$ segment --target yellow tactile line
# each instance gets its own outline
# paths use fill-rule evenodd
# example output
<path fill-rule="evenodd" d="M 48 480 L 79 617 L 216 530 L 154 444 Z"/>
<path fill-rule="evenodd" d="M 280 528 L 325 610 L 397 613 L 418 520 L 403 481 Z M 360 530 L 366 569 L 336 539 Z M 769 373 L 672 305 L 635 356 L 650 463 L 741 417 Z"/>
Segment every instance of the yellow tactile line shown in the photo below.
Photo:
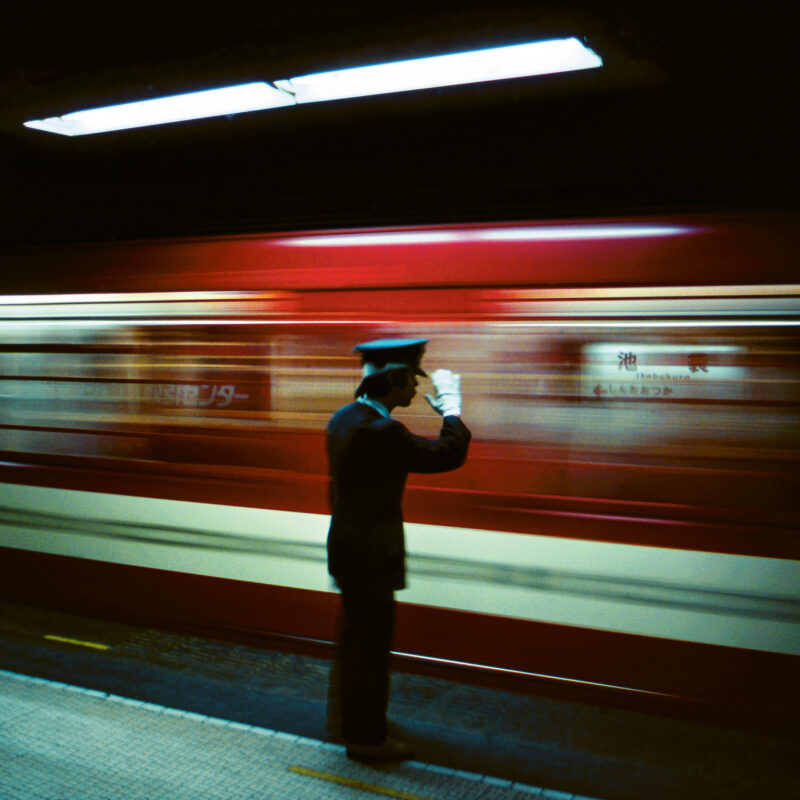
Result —
<path fill-rule="evenodd" d="M 336 775 L 317 771 L 300 766 L 290 766 L 289 770 L 296 773 L 350 787 L 402 800 L 434 800 L 431 798 L 424 797 L 410 793 L 360 781 Z"/>
<path fill-rule="evenodd" d="M 73 639 L 56 635 L 43 635 L 44 639 L 53 641 L 75 645 L 104 651 L 110 649 L 110 646 L 98 643 Z"/>

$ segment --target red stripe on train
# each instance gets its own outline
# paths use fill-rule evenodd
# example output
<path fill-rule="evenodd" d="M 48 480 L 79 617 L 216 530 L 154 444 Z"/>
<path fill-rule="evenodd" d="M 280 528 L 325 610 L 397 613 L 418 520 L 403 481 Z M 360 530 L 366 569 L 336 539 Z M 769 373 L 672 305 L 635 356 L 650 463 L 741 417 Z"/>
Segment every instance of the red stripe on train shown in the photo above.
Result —
<path fill-rule="evenodd" d="M 304 233 L 120 242 L 52 247 L 17 248 L 0 256 L 6 291 L 19 293 L 64 291 L 64 275 L 69 275 L 69 292 L 115 292 L 185 290 L 293 290 L 424 286 L 448 284 L 467 285 L 641 285 L 694 285 L 698 283 L 752 284 L 754 274 L 761 283 L 792 283 L 796 278 L 796 220 L 793 215 L 704 216 L 546 222 L 545 227 L 593 226 L 668 225 L 683 229 L 681 235 L 638 238 L 565 238 L 555 241 L 481 239 L 481 232 L 523 227 L 541 227 L 541 223 L 445 226 L 402 229 L 405 233 L 443 231 L 457 236 L 424 244 L 296 247 L 286 245 Z"/>
<path fill-rule="evenodd" d="M 531 673 L 527 685 L 517 676 L 513 685 L 535 692 L 542 690 L 541 676 L 610 685 L 749 712 L 787 716 L 800 714 L 800 689 L 796 680 L 800 657 L 527 621 L 400 603 L 394 649 L 416 655 Z M 339 601 L 334 593 L 309 591 L 10 549 L 0 547 L 0 597 L 6 601 L 244 641 L 267 646 L 301 647 L 309 640 L 331 643 Z M 632 704 L 645 707 L 647 698 L 635 697 Z M 457 668 L 449 677 L 465 677 Z M 323 646 L 317 653 L 331 651 Z"/>

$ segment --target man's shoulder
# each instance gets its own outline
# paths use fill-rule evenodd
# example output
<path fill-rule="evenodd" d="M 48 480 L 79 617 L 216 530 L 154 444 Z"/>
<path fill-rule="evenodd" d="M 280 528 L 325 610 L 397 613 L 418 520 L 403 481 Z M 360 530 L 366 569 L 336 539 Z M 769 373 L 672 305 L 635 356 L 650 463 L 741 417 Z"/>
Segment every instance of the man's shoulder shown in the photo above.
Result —
<path fill-rule="evenodd" d="M 366 423 L 370 423 L 375 420 L 379 420 L 383 419 L 379 413 L 373 408 L 365 404 L 354 401 L 341 407 L 334 413 L 329 422 L 329 427 L 338 423 L 346 422 L 354 424 Z"/>
<path fill-rule="evenodd" d="M 404 426 L 396 420 L 382 416 L 379 412 L 367 404 L 356 402 L 352 402 L 338 409 L 331 418 L 326 429 L 330 432 L 344 428 L 356 426 L 375 433 L 380 433 L 401 430 L 405 430 Z"/>
<path fill-rule="evenodd" d="M 358 411 L 361 404 L 355 402 L 351 402 L 339 408 L 331 417 L 331 422 L 348 416 Z"/>

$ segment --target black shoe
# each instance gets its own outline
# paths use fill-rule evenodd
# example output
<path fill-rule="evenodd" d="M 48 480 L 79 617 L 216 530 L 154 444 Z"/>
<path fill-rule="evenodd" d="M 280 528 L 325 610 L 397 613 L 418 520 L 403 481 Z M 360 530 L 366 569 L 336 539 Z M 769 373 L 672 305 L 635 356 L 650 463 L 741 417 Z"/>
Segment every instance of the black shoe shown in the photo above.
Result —
<path fill-rule="evenodd" d="M 415 754 L 412 747 L 402 742 L 388 738 L 383 743 L 375 745 L 366 745 L 351 743 L 347 743 L 347 756 L 352 759 L 370 761 L 399 761 L 413 758 Z"/>

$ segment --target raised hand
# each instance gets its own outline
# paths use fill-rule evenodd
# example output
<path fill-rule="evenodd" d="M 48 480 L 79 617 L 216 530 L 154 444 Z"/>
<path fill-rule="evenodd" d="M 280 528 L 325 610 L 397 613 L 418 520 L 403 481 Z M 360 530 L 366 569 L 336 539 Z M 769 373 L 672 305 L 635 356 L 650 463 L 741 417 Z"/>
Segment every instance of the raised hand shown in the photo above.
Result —
<path fill-rule="evenodd" d="M 426 394 L 425 396 L 432 408 L 443 417 L 450 415 L 461 416 L 461 406 L 460 375 L 446 369 L 438 369 L 430 376 L 436 392 L 436 397 Z"/>

